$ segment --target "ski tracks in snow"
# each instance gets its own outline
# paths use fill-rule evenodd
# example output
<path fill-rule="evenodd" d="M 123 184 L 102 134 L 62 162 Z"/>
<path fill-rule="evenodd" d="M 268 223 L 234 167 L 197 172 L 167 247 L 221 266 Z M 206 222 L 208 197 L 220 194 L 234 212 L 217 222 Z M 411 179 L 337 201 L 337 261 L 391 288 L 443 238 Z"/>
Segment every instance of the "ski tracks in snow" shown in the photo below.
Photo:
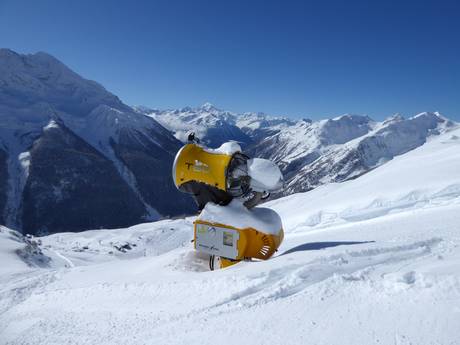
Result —
<path fill-rule="evenodd" d="M 2 325 L 6 324 L 1 321 L 3 317 L 11 308 L 24 302 L 34 294 L 40 293 L 44 291 L 47 285 L 59 279 L 60 275 L 59 271 L 53 270 L 36 269 L 35 271 L 20 273 L 10 276 L 8 283 L 1 287 L 0 292 L 0 335 L 2 330 Z"/>
<path fill-rule="evenodd" d="M 421 259 L 432 254 L 432 249 L 442 241 L 438 237 L 405 245 L 368 248 L 361 250 L 346 251 L 335 255 L 321 257 L 305 263 L 289 264 L 289 256 L 276 258 L 272 260 L 284 260 L 283 264 L 278 268 L 252 276 L 246 277 L 245 288 L 232 294 L 213 306 L 205 308 L 206 311 L 213 310 L 218 313 L 232 311 L 243 308 L 244 309 L 258 306 L 305 292 L 311 286 L 325 282 L 330 279 L 339 279 L 344 282 L 351 281 L 363 281 L 369 278 L 370 273 L 381 267 L 385 267 L 397 265 L 401 266 L 408 262 Z M 407 275 L 407 282 L 411 283 L 411 277 Z M 388 268 L 379 274 L 383 277 Z M 291 261 L 298 261 L 293 257 Z M 256 263 L 262 265 L 264 263 Z"/>
<path fill-rule="evenodd" d="M 390 295 L 419 284 L 429 287 L 430 282 L 423 281 L 423 275 L 410 266 L 426 259 L 430 260 L 451 249 L 451 244 L 437 237 L 432 238 L 402 242 L 378 242 L 336 247 L 330 250 L 297 252 L 279 256 L 265 262 L 241 263 L 228 269 L 212 272 L 178 271 L 173 264 L 179 254 L 176 249 L 162 257 L 140 258 L 127 261 L 49 271 L 38 270 L 28 274 L 14 276 L 7 288 L 1 290 L 0 336 L 14 344 L 66 343 L 92 344 L 96 341 L 102 344 L 131 344 L 154 343 L 154 339 L 174 339 L 176 329 L 202 329 L 210 319 L 216 322 L 261 312 L 265 307 L 274 308 L 291 304 L 305 304 L 306 300 L 318 300 L 336 295 L 341 291 L 353 291 L 358 286 L 371 291 L 371 295 L 385 294 Z M 131 279 L 127 276 L 117 278 L 111 274 L 101 277 L 101 273 L 115 265 L 121 274 L 127 274 L 126 268 L 151 264 L 152 278 L 160 267 L 169 271 L 160 275 L 157 279 Z M 452 281 L 450 286 L 446 287 L 460 295 L 459 281 Z M 191 255 L 181 248 L 185 260 L 189 260 Z M 132 276 L 144 274 L 142 270 Z M 233 324 L 228 329 L 236 330 Z"/>

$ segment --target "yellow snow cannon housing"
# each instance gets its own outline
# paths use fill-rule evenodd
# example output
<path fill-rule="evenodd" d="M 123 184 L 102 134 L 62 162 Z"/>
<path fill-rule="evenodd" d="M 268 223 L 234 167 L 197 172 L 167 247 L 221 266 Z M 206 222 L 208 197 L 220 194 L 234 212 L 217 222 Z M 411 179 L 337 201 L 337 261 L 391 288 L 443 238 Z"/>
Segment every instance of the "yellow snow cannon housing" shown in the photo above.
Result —
<path fill-rule="evenodd" d="M 197 251 L 206 253 L 220 257 L 220 268 L 224 268 L 244 260 L 256 259 L 265 260 L 269 259 L 277 250 L 284 238 L 284 232 L 281 227 L 276 235 L 264 233 L 253 228 L 246 228 L 242 229 L 223 224 L 197 219 L 194 223 L 194 246 Z"/>
<path fill-rule="evenodd" d="M 205 150 L 200 146 L 193 143 L 189 143 L 182 147 L 176 156 L 176 159 L 173 166 L 173 171 L 174 183 L 179 190 L 185 184 L 189 182 L 196 182 L 203 183 L 226 192 L 226 174 L 228 166 L 233 156 L 220 153 L 212 153 Z"/>
<path fill-rule="evenodd" d="M 239 145 L 233 142 L 225 143 L 219 148 L 214 150 L 205 148 L 191 141 L 182 147 L 176 155 L 173 166 L 172 174 L 175 185 L 180 191 L 191 194 L 198 205 L 200 213 L 194 224 L 194 245 L 196 250 L 210 255 L 210 268 L 214 270 L 214 259 L 219 257 L 221 269 L 243 260 L 257 259 L 265 260 L 271 257 L 279 247 L 283 239 L 283 230 L 280 217 L 274 210 L 256 206 L 268 192 L 278 189 L 282 183 L 282 175 L 274 163 L 267 164 L 264 160 L 251 159 L 242 153 Z M 268 185 L 264 179 L 256 179 L 261 176 L 261 171 L 272 171 L 267 175 Z M 251 171 L 251 168 L 259 168 Z"/>

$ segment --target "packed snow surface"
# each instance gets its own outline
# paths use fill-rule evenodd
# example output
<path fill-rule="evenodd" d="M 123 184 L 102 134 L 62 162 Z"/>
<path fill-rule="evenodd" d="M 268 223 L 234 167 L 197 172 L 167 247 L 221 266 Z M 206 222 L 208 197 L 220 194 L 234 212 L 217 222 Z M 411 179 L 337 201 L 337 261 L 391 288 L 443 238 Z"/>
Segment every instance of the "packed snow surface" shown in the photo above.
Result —
<path fill-rule="evenodd" d="M 232 155 L 238 152 L 242 152 L 240 145 L 236 142 L 234 141 L 230 141 L 224 143 L 217 148 L 215 149 L 204 147 L 207 152 L 219 154 Z"/>
<path fill-rule="evenodd" d="M 207 257 L 194 253 L 192 243 L 192 219 L 166 220 L 118 230 L 97 230 L 73 234 L 58 234 L 41 238 L 42 261 L 24 253 L 32 252 L 33 245 L 4 227 L 0 233 L 0 344 L 7 344 L 240 344 L 441 344 L 460 345 L 460 131 L 456 130 L 434 138 L 424 145 L 395 159 L 356 179 L 339 184 L 331 184 L 307 193 L 294 195 L 265 204 L 281 215 L 286 237 L 277 255 L 265 262 L 243 262 L 226 269 L 210 272 L 207 268 Z"/>
<path fill-rule="evenodd" d="M 283 186 L 283 176 L 278 166 L 273 162 L 269 160 L 258 158 L 253 158 L 248 160 L 247 165 L 248 169 L 248 173 L 251 178 L 251 186 L 254 191 L 265 192 L 263 191 L 272 192 L 279 191 Z"/>
<path fill-rule="evenodd" d="M 201 220 L 213 223 L 219 223 L 225 225 L 229 225 L 241 229 L 252 228 L 267 234 L 279 235 L 282 228 L 282 223 L 280 217 L 276 212 L 269 208 L 263 207 L 255 207 L 249 210 L 246 208 L 240 200 L 234 199 L 226 206 L 222 206 L 211 203 L 208 203 L 197 218 Z"/>

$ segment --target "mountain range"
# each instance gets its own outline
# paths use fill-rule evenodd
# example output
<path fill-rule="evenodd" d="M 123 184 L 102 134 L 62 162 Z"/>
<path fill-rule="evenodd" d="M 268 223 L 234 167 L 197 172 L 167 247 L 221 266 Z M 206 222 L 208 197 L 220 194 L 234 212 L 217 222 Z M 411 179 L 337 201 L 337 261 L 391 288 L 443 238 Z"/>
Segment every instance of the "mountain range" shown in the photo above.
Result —
<path fill-rule="evenodd" d="M 102 228 L 124 227 L 151 220 L 193 213 L 196 209 L 192 200 L 175 189 L 171 177 L 171 168 L 176 152 L 186 140 L 188 133 L 194 131 L 205 146 L 216 147 L 229 140 L 237 140 L 247 154 L 273 160 L 279 165 L 285 176 L 286 183 L 283 195 L 310 190 L 329 182 L 340 182 L 358 177 L 393 158 L 422 145 L 432 136 L 445 132 L 458 125 L 437 113 L 422 113 L 407 119 L 397 115 L 380 122 L 362 115 L 346 115 L 319 121 L 272 116 L 261 113 L 236 113 L 219 109 L 208 102 L 200 107 L 164 110 L 128 106 L 98 83 L 83 78 L 55 58 L 45 53 L 22 55 L 7 49 L 0 49 L 0 223 L 24 233 L 39 234 Z"/>
<path fill-rule="evenodd" d="M 274 160 L 283 171 L 286 183 L 283 195 L 311 190 L 323 184 L 348 180 L 359 176 L 390 160 L 397 155 L 403 154 L 424 144 L 430 136 L 442 134 L 458 125 L 438 113 L 425 112 L 406 119 L 400 115 L 394 115 L 380 122 L 373 120 L 367 116 L 346 114 L 332 119 L 316 121 L 305 119 L 294 120 L 286 117 L 275 117 L 261 113 L 237 113 L 221 110 L 206 102 L 202 107 L 192 108 L 188 107 L 175 110 L 158 110 L 135 106 L 136 110 L 150 116 L 172 132 L 178 140 L 185 141 L 187 134 L 192 131 L 207 145 L 215 147 L 230 139 L 239 141 L 249 155 Z"/>

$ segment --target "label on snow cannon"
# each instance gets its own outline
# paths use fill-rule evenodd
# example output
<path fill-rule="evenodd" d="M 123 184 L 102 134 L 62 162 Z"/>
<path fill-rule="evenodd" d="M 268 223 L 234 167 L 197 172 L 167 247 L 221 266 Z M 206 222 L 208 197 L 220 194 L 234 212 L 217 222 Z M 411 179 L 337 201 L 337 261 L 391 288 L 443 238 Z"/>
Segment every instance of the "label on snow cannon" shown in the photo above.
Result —
<path fill-rule="evenodd" d="M 228 227 L 206 223 L 196 222 L 195 225 L 195 247 L 198 251 L 231 259 L 238 259 L 238 241 L 240 237 L 239 231 Z"/>

